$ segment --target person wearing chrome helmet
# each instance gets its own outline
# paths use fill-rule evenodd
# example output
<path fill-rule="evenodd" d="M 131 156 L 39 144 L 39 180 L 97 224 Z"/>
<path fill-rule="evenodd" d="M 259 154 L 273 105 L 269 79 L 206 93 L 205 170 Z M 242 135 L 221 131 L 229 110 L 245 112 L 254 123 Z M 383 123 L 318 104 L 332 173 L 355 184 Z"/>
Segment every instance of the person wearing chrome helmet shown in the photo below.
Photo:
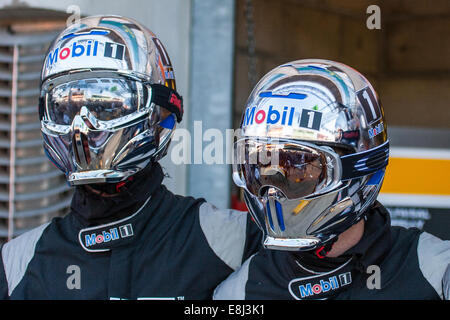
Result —
<path fill-rule="evenodd" d="M 254 234 L 260 232 L 245 214 L 219 209 L 201 199 L 174 195 L 162 185 L 164 174 L 158 162 L 166 153 L 177 122 L 181 121 L 183 114 L 182 98 L 176 91 L 175 76 L 168 54 L 155 34 L 134 20 L 117 16 L 95 16 L 82 19 L 59 34 L 50 47 L 43 66 L 39 109 L 45 151 L 50 160 L 65 174 L 69 184 L 75 188 L 69 214 L 61 218 L 57 218 L 8 242 L 1 247 L 0 298 L 19 299 L 157 299 L 163 298 L 182 299 L 211 299 L 214 288 L 234 270 L 259 245 Z"/>
<path fill-rule="evenodd" d="M 217 288 L 214 295 L 215 299 L 417 299 L 449 298 L 449 276 L 450 250 L 450 241 L 443 241 L 421 230 L 391 227 L 388 211 L 376 200 L 382 184 L 389 156 L 389 143 L 383 110 L 375 90 L 366 78 L 357 71 L 344 64 L 326 60 L 311 59 L 290 62 L 273 69 L 260 80 L 249 96 L 241 122 L 240 133 L 235 144 L 233 178 L 236 184 L 244 189 L 244 199 L 253 217 L 264 233 L 263 244 L 265 248 L 247 260 L 244 265 Z"/>

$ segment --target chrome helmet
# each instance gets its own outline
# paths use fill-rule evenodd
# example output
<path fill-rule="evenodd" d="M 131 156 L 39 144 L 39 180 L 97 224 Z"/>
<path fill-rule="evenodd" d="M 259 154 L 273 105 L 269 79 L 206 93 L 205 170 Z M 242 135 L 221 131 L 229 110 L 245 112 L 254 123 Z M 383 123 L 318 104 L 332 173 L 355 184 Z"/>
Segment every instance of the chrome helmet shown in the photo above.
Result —
<path fill-rule="evenodd" d="M 41 76 L 39 109 L 45 152 L 52 162 L 66 174 L 67 181 L 71 185 L 98 183 L 115 183 L 123 180 L 144 168 L 152 161 L 156 161 L 165 155 L 177 122 L 181 121 L 183 112 L 182 99 L 176 91 L 175 76 L 168 54 L 155 34 L 134 20 L 118 16 L 94 16 L 81 19 L 79 23 L 68 27 L 58 35 L 51 45 L 45 59 Z"/>
<path fill-rule="evenodd" d="M 383 111 L 375 90 L 366 78 L 354 69 L 341 63 L 326 60 L 312 59 L 295 61 L 277 67 L 264 76 L 254 88 L 248 99 L 234 147 L 233 179 L 236 184 L 244 189 L 244 199 L 254 219 L 264 233 L 264 246 L 271 249 L 290 250 L 318 250 L 337 239 L 338 235 L 360 220 L 376 199 L 382 183 L 389 155 L 389 148 Z"/>

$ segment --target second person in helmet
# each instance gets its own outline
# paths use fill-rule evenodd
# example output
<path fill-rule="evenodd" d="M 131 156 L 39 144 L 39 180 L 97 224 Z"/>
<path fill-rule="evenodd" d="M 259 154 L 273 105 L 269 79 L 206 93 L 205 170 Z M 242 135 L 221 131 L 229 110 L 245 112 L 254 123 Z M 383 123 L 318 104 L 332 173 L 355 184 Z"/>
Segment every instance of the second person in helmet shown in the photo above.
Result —
<path fill-rule="evenodd" d="M 258 247 L 257 230 L 244 213 L 218 209 L 204 200 L 174 195 L 162 184 L 164 174 L 158 160 L 165 155 L 177 122 L 181 121 L 183 114 L 182 98 L 176 91 L 174 73 L 167 53 L 156 36 L 136 21 L 118 16 L 96 16 L 81 19 L 80 23 L 64 30 L 54 41 L 45 60 L 42 73 L 40 112 L 45 152 L 50 159 L 66 176 L 68 182 L 75 190 L 69 213 L 62 218 L 57 218 L 10 241 L 1 247 L 0 266 L 0 299 L 210 299 L 213 289 Z"/>
<path fill-rule="evenodd" d="M 389 213 L 376 199 L 382 184 L 388 160 L 389 144 L 384 114 L 374 89 L 364 76 L 344 64 L 326 60 L 312 59 L 287 63 L 272 70 L 261 79 L 250 95 L 241 122 L 241 135 L 235 143 L 235 159 L 233 177 L 236 184 L 244 189 L 245 202 L 264 234 L 263 249 L 246 261 L 243 266 L 217 288 L 214 297 L 218 299 L 428 299 L 450 298 L 450 241 L 443 241 L 428 233 L 415 229 L 391 227 Z"/>

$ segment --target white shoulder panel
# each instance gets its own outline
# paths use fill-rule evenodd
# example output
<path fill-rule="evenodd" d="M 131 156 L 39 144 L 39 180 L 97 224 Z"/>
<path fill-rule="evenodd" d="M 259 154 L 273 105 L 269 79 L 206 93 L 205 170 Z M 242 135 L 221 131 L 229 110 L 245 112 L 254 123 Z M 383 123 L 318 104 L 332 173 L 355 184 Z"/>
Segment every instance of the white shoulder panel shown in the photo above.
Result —
<path fill-rule="evenodd" d="M 8 294 L 11 295 L 16 286 L 20 283 L 26 271 L 28 265 L 34 255 L 36 244 L 40 238 L 43 232 L 50 223 L 46 223 L 34 229 L 29 231 L 10 241 L 4 244 L 2 248 L 2 259 L 8 285 Z"/>
<path fill-rule="evenodd" d="M 245 300 L 246 296 L 245 290 L 248 278 L 249 273 L 249 269 L 250 263 L 254 255 L 247 259 L 241 267 L 233 273 L 216 288 L 213 295 L 213 300 Z"/>
<path fill-rule="evenodd" d="M 210 247 L 218 257 L 234 270 L 236 270 L 242 263 L 244 249 L 246 238 L 246 225 L 248 213 L 231 209 L 223 210 L 219 209 L 208 203 L 203 203 L 199 209 L 199 215 L 200 225 Z"/>
<path fill-rule="evenodd" d="M 443 298 L 443 281 L 444 275 L 450 263 L 450 241 L 444 241 L 424 231 L 420 236 L 417 249 L 420 270 L 426 279 L 436 291 L 441 298 Z"/>

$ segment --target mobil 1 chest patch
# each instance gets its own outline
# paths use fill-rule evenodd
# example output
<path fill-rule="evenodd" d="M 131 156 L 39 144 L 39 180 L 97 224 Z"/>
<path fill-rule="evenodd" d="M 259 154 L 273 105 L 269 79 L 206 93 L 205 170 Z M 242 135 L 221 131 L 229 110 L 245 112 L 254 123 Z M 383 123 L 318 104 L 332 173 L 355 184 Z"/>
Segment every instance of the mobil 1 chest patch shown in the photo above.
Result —
<path fill-rule="evenodd" d="M 340 266 L 328 272 L 306 275 L 310 272 L 306 273 L 304 277 L 295 278 L 291 280 L 288 286 L 288 289 L 291 296 L 297 300 L 322 299 L 326 299 L 335 296 L 340 292 L 347 289 L 352 284 L 352 259 L 350 259 Z M 302 270 L 307 270 L 301 264 L 297 261 Z"/>
<path fill-rule="evenodd" d="M 88 228 L 80 230 L 79 235 L 79 241 L 83 249 L 89 252 L 102 251 L 108 250 L 113 247 L 123 244 L 123 242 L 130 239 L 134 236 L 134 232 L 132 223 L 124 223 L 122 224 L 114 224 Z"/>
<path fill-rule="evenodd" d="M 321 105 L 323 104 L 319 99 L 304 94 L 292 93 L 285 95 L 274 94 L 271 92 L 261 92 L 257 105 L 249 105 L 245 111 L 243 121 L 243 127 L 256 126 L 283 126 L 288 127 L 309 129 L 319 131 L 321 127 L 322 119 Z"/>
<path fill-rule="evenodd" d="M 333 296 L 344 289 L 344 287 L 349 286 L 352 282 L 352 273 L 349 271 L 338 274 L 335 274 L 295 279 L 289 283 L 289 291 L 294 298 L 298 300 L 321 299 L 325 299 Z"/>

